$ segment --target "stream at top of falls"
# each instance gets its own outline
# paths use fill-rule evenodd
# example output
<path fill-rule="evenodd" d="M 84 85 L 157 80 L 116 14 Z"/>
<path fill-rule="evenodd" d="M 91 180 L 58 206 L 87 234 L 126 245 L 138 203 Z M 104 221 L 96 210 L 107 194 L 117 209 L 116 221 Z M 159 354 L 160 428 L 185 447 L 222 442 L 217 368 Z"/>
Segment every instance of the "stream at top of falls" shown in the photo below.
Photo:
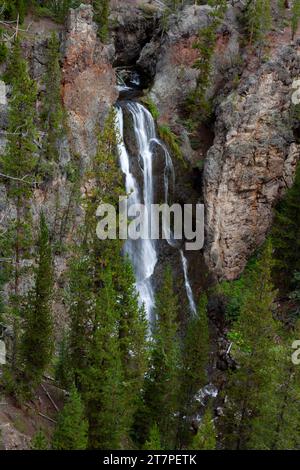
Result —
<path fill-rule="evenodd" d="M 165 145 L 157 137 L 154 119 L 151 114 L 143 105 L 136 101 L 125 101 L 121 106 L 117 104 L 116 113 L 116 128 L 120 139 L 118 146 L 120 165 L 125 181 L 125 187 L 128 199 L 128 209 L 134 204 L 144 204 L 147 210 L 143 216 L 149 217 L 148 222 L 150 227 L 151 206 L 154 202 L 155 189 L 154 184 L 155 178 L 153 172 L 155 154 L 154 150 L 156 145 L 161 147 L 165 157 L 164 180 L 164 193 L 165 203 L 169 203 L 169 190 L 175 183 L 175 174 L 172 159 Z M 154 315 L 155 297 L 153 277 L 158 260 L 158 241 L 149 239 L 129 240 L 125 241 L 124 251 L 131 261 L 133 266 L 140 303 L 144 305 L 147 318 L 151 325 L 155 320 Z M 143 176 L 139 182 L 131 170 L 132 158 L 124 142 L 124 106 L 133 119 L 134 136 L 137 146 L 139 158 L 139 163 Z M 185 287 L 191 313 L 196 314 L 196 307 L 188 273 L 188 263 L 183 250 L 178 248 L 172 237 L 171 229 L 165 225 L 163 220 L 163 228 L 166 239 L 170 246 L 179 250 L 184 275 Z"/>

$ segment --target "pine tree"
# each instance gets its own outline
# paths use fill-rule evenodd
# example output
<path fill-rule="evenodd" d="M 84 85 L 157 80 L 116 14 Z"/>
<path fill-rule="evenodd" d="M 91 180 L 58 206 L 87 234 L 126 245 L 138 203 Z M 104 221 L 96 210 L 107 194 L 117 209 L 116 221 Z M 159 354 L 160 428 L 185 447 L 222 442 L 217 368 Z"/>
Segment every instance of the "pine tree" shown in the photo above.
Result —
<path fill-rule="evenodd" d="M 35 139 L 36 134 L 35 121 L 35 106 L 37 94 L 36 85 L 29 77 L 27 63 L 22 57 L 20 43 L 16 39 L 11 51 L 7 74 L 7 79 L 13 88 L 9 105 L 7 144 L 5 155 L 0 158 L 0 167 L 5 179 L 9 197 L 11 198 L 16 207 L 16 218 L 10 229 L 10 246 L 6 245 L 7 253 L 3 253 L 5 257 L 10 256 L 14 258 L 14 265 L 11 273 L 14 277 L 14 291 L 10 301 L 13 319 L 14 335 L 14 348 L 12 362 L 16 368 L 17 356 L 18 327 L 21 311 L 22 299 L 20 293 L 21 261 L 31 247 L 30 218 L 28 204 L 33 188 L 33 183 L 37 163 Z"/>
<path fill-rule="evenodd" d="M 123 371 L 126 384 L 127 403 L 126 412 L 128 419 L 128 426 L 131 427 L 140 399 L 140 394 L 148 364 L 149 356 L 149 351 L 147 339 L 147 323 L 145 315 L 144 308 L 140 307 L 135 284 L 135 279 L 132 266 L 129 259 L 120 259 L 120 267 L 118 276 L 116 280 L 119 312 L 119 344 Z"/>
<path fill-rule="evenodd" d="M 278 370 L 276 366 L 277 352 L 276 341 L 278 329 L 277 323 L 273 318 L 272 312 L 275 295 L 271 281 L 272 246 L 268 242 L 256 264 L 247 274 L 247 287 L 240 311 L 240 315 L 230 336 L 234 345 L 232 350 L 238 363 L 238 369 L 229 373 L 227 387 L 225 391 L 227 399 L 223 417 L 221 421 L 223 423 L 224 441 L 225 449 L 245 449 L 253 448 L 253 440 L 257 423 L 262 424 L 261 418 L 265 404 L 274 411 L 276 406 L 274 401 L 276 384 L 278 379 Z"/>
<path fill-rule="evenodd" d="M 244 18 L 246 29 L 249 39 L 250 44 L 263 41 L 267 32 L 270 30 L 272 23 L 271 5 L 270 0 L 252 0 L 248 3 L 244 13 Z"/>
<path fill-rule="evenodd" d="M 227 7 L 225 0 L 211 0 L 209 3 L 213 8 L 209 15 L 209 24 L 198 32 L 198 37 L 193 46 L 199 53 L 199 57 L 195 62 L 193 67 L 198 70 L 199 73 L 195 90 L 188 96 L 187 103 L 187 109 L 193 121 L 198 122 L 208 120 L 211 114 L 211 104 L 206 95 L 210 84 L 212 69 L 212 57 L 215 49 L 217 38 L 217 29 L 225 13 Z"/>
<path fill-rule="evenodd" d="M 87 440 L 88 424 L 84 412 L 84 408 L 79 393 L 74 386 L 71 391 L 70 396 L 63 409 L 59 415 L 57 424 L 52 439 L 52 448 L 55 450 L 84 450 L 87 448 L 88 438 Z"/>
<path fill-rule="evenodd" d="M 293 364 L 291 356 L 291 346 L 295 338 L 299 339 L 299 334 L 300 330 L 298 321 L 295 329 L 290 333 L 282 332 L 280 345 L 277 346 L 277 354 L 273 356 L 278 370 L 277 377 L 277 382 L 271 399 L 272 407 L 268 397 L 261 408 L 259 416 L 254 420 L 251 444 L 252 448 L 267 450 L 292 450 L 297 449 L 300 443 L 300 435 L 299 422 L 300 416 L 298 404 L 298 398 L 300 391 L 300 371 L 298 365 Z"/>
<path fill-rule="evenodd" d="M 45 143 L 45 152 L 47 160 L 58 161 L 58 144 L 63 132 L 63 119 L 64 115 L 61 98 L 61 73 L 59 59 L 60 59 L 59 42 L 56 33 L 52 33 L 51 37 L 48 41 L 47 60 L 46 71 L 44 80 L 45 92 L 43 103 L 43 108 L 42 117 L 45 131 L 47 135 Z"/>
<path fill-rule="evenodd" d="M 115 114 L 110 112 L 99 138 L 98 152 L 86 177 L 96 182 L 84 201 L 85 213 L 85 222 L 82 232 L 82 241 L 72 264 L 70 279 L 70 299 L 71 331 L 70 340 L 72 363 L 75 373 L 75 379 L 83 398 L 89 423 L 89 448 L 110 448 L 115 449 L 128 447 L 130 438 L 129 433 L 138 401 L 147 363 L 146 326 L 144 311 L 139 307 L 132 268 L 127 260 L 122 257 L 120 240 L 99 240 L 96 235 L 97 220 L 95 214 L 100 203 L 110 203 L 116 207 L 120 196 L 124 192 L 118 164 L 116 149 L 117 138 L 114 124 Z"/>
<path fill-rule="evenodd" d="M 49 448 L 49 444 L 45 435 L 43 431 L 41 430 L 39 430 L 33 437 L 31 443 L 31 449 L 34 450 L 48 450 Z"/>
<path fill-rule="evenodd" d="M 205 413 L 200 424 L 197 434 L 194 436 L 190 450 L 216 450 L 216 431 L 213 420 L 212 413 L 209 408 Z"/>
<path fill-rule="evenodd" d="M 21 344 L 21 352 L 23 367 L 23 371 L 25 379 L 31 386 L 35 387 L 41 382 L 42 376 L 51 359 L 53 350 L 53 337 L 52 339 L 53 324 L 51 306 L 53 287 L 53 272 L 51 248 L 49 237 L 49 233 L 44 214 L 42 213 L 40 219 L 40 230 L 38 244 L 38 265 L 36 273 L 35 287 L 33 292 L 29 295 L 29 301 L 26 313 L 24 332 Z"/>
<path fill-rule="evenodd" d="M 180 384 L 179 380 L 181 360 L 177 318 L 178 312 L 178 299 L 174 291 L 173 278 L 171 269 L 167 268 L 164 274 L 162 285 L 157 294 L 155 307 L 156 319 L 156 323 L 153 334 L 153 345 L 150 369 L 147 375 L 146 379 L 144 395 L 144 409 L 139 418 L 141 427 L 144 425 L 146 429 L 140 431 L 140 435 L 146 440 L 150 428 L 156 423 L 160 432 L 162 443 L 162 447 L 166 449 L 174 449 L 177 430 L 177 421 L 176 416 L 179 406 L 179 396 Z"/>
<path fill-rule="evenodd" d="M 151 427 L 149 434 L 149 438 L 145 443 L 143 447 L 144 450 L 163 450 L 162 446 L 161 445 L 161 441 L 159 429 L 156 423 Z"/>
<path fill-rule="evenodd" d="M 26 0 L 11 0 L 7 3 L 6 1 L 4 4 L 4 17 L 7 19 L 12 20 L 16 20 L 19 15 L 19 23 L 21 24 L 23 23 L 28 6 L 29 1 L 28 3 Z"/>
<path fill-rule="evenodd" d="M 99 27 L 99 36 L 102 41 L 105 42 L 107 41 L 109 32 L 109 22 L 110 4 L 110 0 L 93 0 L 94 16 L 96 22 L 98 23 Z"/>
<path fill-rule="evenodd" d="M 273 229 L 272 230 L 272 240 L 275 250 L 274 259 L 275 257 L 275 265 L 274 267 L 275 279 L 282 288 L 287 291 L 291 290 L 294 273 L 299 267 L 300 263 L 300 207 L 299 203 L 300 195 L 300 163 L 297 168 L 294 184 L 287 192 L 284 198 L 279 204 L 276 211 Z"/>
<path fill-rule="evenodd" d="M 180 394 L 181 411 L 180 412 L 178 436 L 178 444 L 179 448 L 188 445 L 191 435 L 190 429 L 191 425 L 191 421 L 197 410 L 199 404 L 195 397 L 197 393 L 207 382 L 207 378 L 206 369 L 208 364 L 209 346 L 209 335 L 207 313 L 206 309 L 207 305 L 207 296 L 203 295 L 200 300 L 198 314 L 190 318 L 188 322 L 187 331 L 184 339 L 182 363 L 182 376 Z"/>
<path fill-rule="evenodd" d="M 120 449 L 126 440 L 128 432 L 128 422 L 126 414 L 126 394 L 125 379 L 122 364 L 118 336 L 118 323 L 119 319 L 116 293 L 114 289 L 111 271 L 108 267 L 102 275 L 103 285 L 100 296 L 96 299 L 94 327 L 93 336 L 89 346 L 86 369 L 81 372 L 81 380 L 86 411 L 89 422 L 89 447 L 93 449 Z"/>
<path fill-rule="evenodd" d="M 60 343 L 59 350 L 59 354 L 58 359 L 55 370 L 55 379 L 64 389 L 69 390 L 74 382 L 74 373 L 72 365 L 72 362 L 70 354 L 70 345 L 69 336 L 65 333 L 62 338 Z"/>
<path fill-rule="evenodd" d="M 300 14 L 300 0 L 293 0 L 292 13 L 291 20 L 292 38 L 294 40 L 295 35 L 297 32 L 299 24 Z"/>

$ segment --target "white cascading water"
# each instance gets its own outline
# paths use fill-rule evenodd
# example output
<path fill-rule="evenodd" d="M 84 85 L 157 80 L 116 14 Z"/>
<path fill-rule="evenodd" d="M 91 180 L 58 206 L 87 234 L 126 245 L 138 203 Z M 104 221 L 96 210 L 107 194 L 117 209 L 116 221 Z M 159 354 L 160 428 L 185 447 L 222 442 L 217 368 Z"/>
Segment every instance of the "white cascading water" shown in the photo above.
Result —
<path fill-rule="evenodd" d="M 146 206 L 149 219 L 148 222 L 150 228 L 150 223 L 151 205 L 154 201 L 153 168 L 153 144 L 157 144 L 163 149 L 165 157 L 164 184 L 165 202 L 169 203 L 169 195 L 170 183 L 174 187 L 175 179 L 175 174 L 172 160 L 166 146 L 156 137 L 155 123 L 151 114 L 146 108 L 139 103 L 131 101 L 126 104 L 127 109 L 131 114 L 133 119 L 134 129 L 143 175 L 143 188 L 140 189 L 138 183 L 131 172 L 130 167 L 130 158 L 123 139 L 124 133 L 124 126 L 123 111 L 121 107 L 117 107 L 117 128 L 120 139 L 118 146 L 121 169 L 125 177 L 125 182 L 126 192 L 128 196 L 128 209 L 134 204 L 138 204 L 142 203 Z M 140 300 L 144 305 L 147 316 L 150 324 L 153 320 L 154 294 L 153 281 L 152 277 L 158 260 L 156 240 L 146 239 L 133 240 L 128 239 L 125 244 L 125 252 L 129 257 L 133 265 L 136 279 L 136 285 Z M 180 253 L 183 268 L 186 290 L 191 312 L 196 314 L 196 306 L 194 301 L 193 294 L 188 275 L 188 264 L 182 249 Z M 177 242 L 172 238 L 172 233 L 169 227 L 163 226 L 168 243 L 175 248 Z"/>
<path fill-rule="evenodd" d="M 192 314 L 197 314 L 197 308 L 194 299 L 193 293 L 189 279 L 188 272 L 188 263 L 186 258 L 182 250 L 180 250 L 180 254 L 183 268 L 185 282 L 185 286 L 190 308 Z"/>
<path fill-rule="evenodd" d="M 125 176 L 125 181 L 126 191 L 128 195 L 128 209 L 134 204 L 138 204 L 142 203 L 147 207 L 149 215 L 153 198 L 153 177 L 152 166 L 153 154 L 151 150 L 151 141 L 156 137 L 154 121 L 151 115 L 143 106 L 138 103 L 133 102 L 127 104 L 127 109 L 131 112 L 133 118 L 135 135 L 138 146 L 139 153 L 143 169 L 143 189 L 141 192 L 135 179 L 130 170 L 130 158 L 123 140 L 124 131 L 123 122 L 123 111 L 121 107 L 117 107 L 117 124 L 119 133 L 121 140 L 118 146 L 121 169 Z M 157 254 L 155 240 L 147 239 L 134 240 L 128 239 L 125 244 L 125 253 L 129 256 L 134 268 L 136 279 L 136 285 L 140 300 L 144 305 L 148 320 L 152 321 L 152 313 L 154 305 L 154 294 L 152 278 L 157 261 Z"/>

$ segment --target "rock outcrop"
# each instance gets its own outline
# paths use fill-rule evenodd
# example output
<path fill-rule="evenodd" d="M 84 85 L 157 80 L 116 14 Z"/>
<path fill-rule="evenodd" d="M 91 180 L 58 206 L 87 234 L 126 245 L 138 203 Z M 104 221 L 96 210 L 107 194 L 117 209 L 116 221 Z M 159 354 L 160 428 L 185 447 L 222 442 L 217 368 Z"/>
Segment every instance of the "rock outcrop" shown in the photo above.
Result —
<path fill-rule="evenodd" d="M 169 27 L 163 39 L 155 37 L 143 50 L 139 59 L 138 64 L 151 73 L 155 74 L 150 96 L 157 106 L 160 113 L 160 122 L 168 123 L 177 135 L 181 136 L 183 153 L 186 159 L 196 166 L 199 155 L 193 152 L 189 143 L 188 134 L 182 123 L 181 115 L 184 104 L 190 92 L 195 89 L 198 72 L 193 66 L 198 56 L 198 52 L 193 46 L 200 30 L 209 24 L 211 7 L 204 5 L 185 6 L 179 17 L 173 14 L 169 20 Z M 220 27 L 218 33 L 218 42 L 213 61 L 212 85 L 208 91 L 208 96 L 214 96 L 223 85 L 225 76 L 230 76 L 239 56 L 239 45 L 236 21 L 233 9 L 229 8 L 223 23 Z"/>
<path fill-rule="evenodd" d="M 271 225 L 274 205 L 292 183 L 300 150 L 300 146 L 296 144 L 292 129 L 291 110 L 292 81 L 300 76 L 300 47 L 289 45 L 274 49 L 270 60 L 251 75 L 246 70 L 236 91 L 232 92 L 220 105 L 217 111 L 217 119 L 215 127 L 215 140 L 207 155 L 204 173 L 204 191 L 206 210 L 206 244 L 205 255 L 209 268 L 218 278 L 235 279 L 242 271 L 253 252 L 262 244 Z"/>
<path fill-rule="evenodd" d="M 97 128 L 102 124 L 109 109 L 116 100 L 118 95 L 116 87 L 115 74 L 111 64 L 114 54 L 114 49 L 112 45 L 106 46 L 101 43 L 97 36 L 97 26 L 93 21 L 93 11 L 91 5 L 81 5 L 78 9 L 70 10 L 65 38 L 63 70 L 63 99 L 65 108 L 67 112 L 71 148 L 75 154 L 81 156 L 82 160 L 87 162 L 95 154 L 97 134 Z"/>

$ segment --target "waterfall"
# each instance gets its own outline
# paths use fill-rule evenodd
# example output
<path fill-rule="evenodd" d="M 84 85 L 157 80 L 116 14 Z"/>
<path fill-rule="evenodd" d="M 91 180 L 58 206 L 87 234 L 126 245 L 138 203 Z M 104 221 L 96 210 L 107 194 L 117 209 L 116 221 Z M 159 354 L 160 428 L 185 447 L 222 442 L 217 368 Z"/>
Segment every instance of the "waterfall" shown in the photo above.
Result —
<path fill-rule="evenodd" d="M 134 204 L 138 204 L 142 203 L 147 207 L 149 218 L 151 213 L 151 205 L 153 202 L 153 177 L 152 166 L 153 154 L 151 150 L 151 141 L 156 137 L 155 130 L 155 125 L 151 115 L 140 103 L 127 103 L 127 108 L 133 116 L 134 130 L 143 172 L 143 188 L 141 192 L 138 185 L 130 170 L 130 159 L 123 138 L 124 134 L 123 117 L 123 111 L 121 107 L 117 107 L 117 126 L 121 140 L 118 146 L 121 170 L 125 176 L 125 185 L 128 196 L 128 209 Z M 136 285 L 140 300 L 144 305 L 148 320 L 152 322 L 152 315 L 154 304 L 154 294 L 152 278 L 157 261 L 157 249 L 155 240 L 147 239 L 134 240 L 128 239 L 125 244 L 124 250 L 132 262 L 136 278 Z"/>
<path fill-rule="evenodd" d="M 150 112 L 138 102 L 130 101 L 125 104 L 133 119 L 134 133 L 138 149 L 139 161 L 143 175 L 143 185 L 141 189 L 130 169 L 131 158 L 124 142 L 124 126 L 123 109 L 119 105 L 117 108 L 116 125 L 120 140 L 118 147 L 121 170 L 125 178 L 125 186 L 128 197 L 128 209 L 135 204 L 143 204 L 147 207 L 148 226 L 151 227 L 151 206 L 154 202 L 153 165 L 153 144 L 160 146 L 163 150 L 165 158 L 164 181 L 164 189 L 165 203 L 170 203 L 170 187 L 174 188 L 175 182 L 175 172 L 171 157 L 165 145 L 156 136 L 155 122 Z M 154 295 L 153 280 L 153 274 L 158 260 L 157 245 L 156 240 L 146 239 L 133 240 L 129 239 L 125 243 L 124 250 L 131 260 L 134 269 L 136 280 L 136 286 L 141 304 L 144 304 L 147 317 L 150 323 L 153 322 Z M 182 250 L 180 250 L 186 290 L 191 312 L 196 314 L 196 307 L 188 275 L 188 264 Z M 172 232 L 163 222 L 163 228 L 167 242 L 174 248 L 179 248 L 178 241 L 174 240 Z"/>
<path fill-rule="evenodd" d="M 188 272 L 188 263 L 186 258 L 182 250 L 180 250 L 181 259 L 183 268 L 185 282 L 185 286 L 191 312 L 191 313 L 196 314 L 197 314 L 197 310 L 191 286 L 189 279 Z"/>

